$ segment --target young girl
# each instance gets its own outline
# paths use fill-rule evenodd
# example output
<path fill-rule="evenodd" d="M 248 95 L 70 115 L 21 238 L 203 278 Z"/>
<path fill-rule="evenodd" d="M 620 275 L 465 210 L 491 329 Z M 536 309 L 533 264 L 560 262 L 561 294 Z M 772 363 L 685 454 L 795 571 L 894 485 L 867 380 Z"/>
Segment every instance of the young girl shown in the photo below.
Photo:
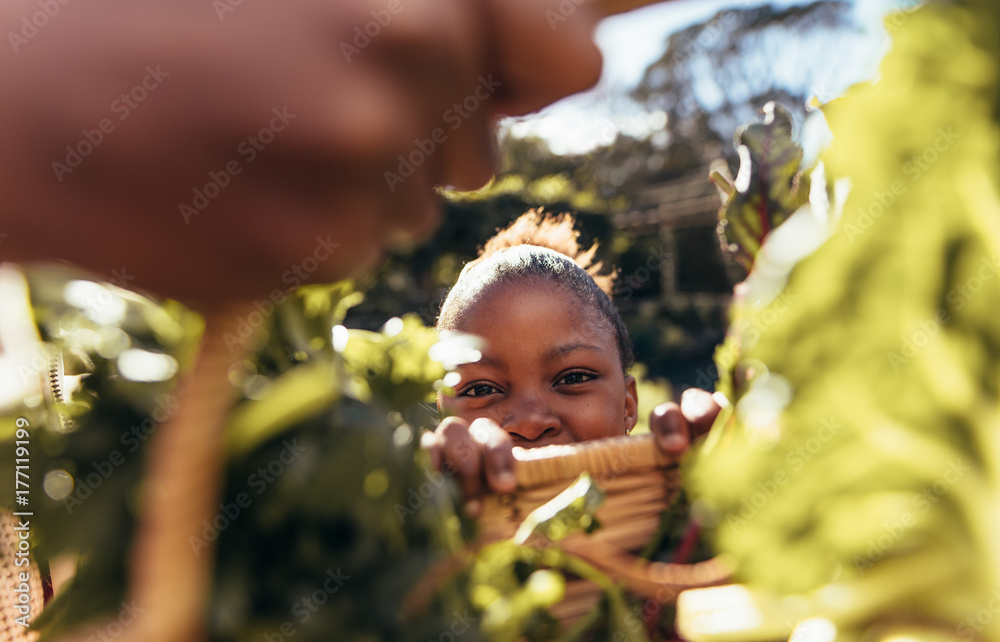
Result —
<path fill-rule="evenodd" d="M 592 262 L 597 246 L 581 251 L 571 215 L 545 218 L 531 210 L 487 242 L 477 259 L 467 265 L 445 300 L 436 326 L 439 331 L 456 331 L 477 335 L 486 340 L 480 361 L 459 367 L 461 379 L 452 396 L 439 397 L 439 406 L 453 415 L 443 420 L 435 432 L 426 434 L 423 441 L 438 468 L 448 461 L 456 471 L 472 516 L 479 512 L 481 491 L 510 492 L 515 489 L 512 448 L 563 444 L 628 434 L 638 421 L 636 379 L 628 373 L 634 358 L 626 327 L 611 300 L 614 274 L 601 275 L 603 264 Z M 671 453 L 683 452 L 692 438 L 707 431 L 719 409 L 709 392 L 689 389 L 680 404 L 664 403 L 652 411 L 649 424 L 660 448 Z"/>

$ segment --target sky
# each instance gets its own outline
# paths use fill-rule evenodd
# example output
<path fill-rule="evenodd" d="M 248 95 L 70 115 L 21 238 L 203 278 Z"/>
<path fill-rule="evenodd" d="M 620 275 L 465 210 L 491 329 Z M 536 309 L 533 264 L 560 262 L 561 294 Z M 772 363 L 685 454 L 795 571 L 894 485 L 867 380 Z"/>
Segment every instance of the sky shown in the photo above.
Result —
<path fill-rule="evenodd" d="M 603 20 L 595 33 L 595 38 L 604 56 L 603 78 L 594 90 L 567 98 L 538 113 L 519 119 L 511 119 L 502 124 L 519 136 L 537 135 L 547 140 L 556 154 L 581 153 L 600 145 L 612 142 L 619 131 L 639 136 L 663 127 L 666 116 L 662 113 L 649 113 L 620 99 L 639 83 L 645 68 L 663 54 L 665 40 L 673 32 L 707 20 L 722 9 L 757 6 L 768 3 L 758 0 L 677 0 L 662 3 Z M 877 62 L 886 50 L 887 41 L 880 27 L 881 18 L 894 7 L 911 4 L 911 0 L 853 0 L 854 14 L 859 24 L 864 27 L 848 58 L 831 62 L 829 73 L 815 89 L 821 101 L 834 98 L 855 83 L 872 78 L 877 70 Z M 810 3 L 814 0 L 771 0 L 770 4 L 780 8 Z M 783 61 L 787 66 L 795 61 Z"/>

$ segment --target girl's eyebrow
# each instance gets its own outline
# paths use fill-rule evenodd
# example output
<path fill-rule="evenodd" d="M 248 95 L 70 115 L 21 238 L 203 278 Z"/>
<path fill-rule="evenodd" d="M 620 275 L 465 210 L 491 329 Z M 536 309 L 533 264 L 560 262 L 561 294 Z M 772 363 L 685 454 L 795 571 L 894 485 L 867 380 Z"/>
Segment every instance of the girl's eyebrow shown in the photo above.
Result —
<path fill-rule="evenodd" d="M 544 362 L 549 362 L 556 361 L 565 357 L 574 352 L 581 350 L 593 352 L 603 355 L 605 351 L 598 346 L 584 343 L 570 343 L 552 348 L 543 352 L 541 357 Z M 507 369 L 507 362 L 500 358 L 484 352 L 481 357 L 477 362 L 467 365 L 477 365 L 495 368 L 502 370 Z"/>
<path fill-rule="evenodd" d="M 576 351 L 581 350 L 592 351 L 603 355 L 604 350 L 597 346 L 591 344 L 579 343 L 571 343 L 555 347 L 545 351 L 542 355 L 543 361 L 549 362 L 558 360 Z"/>
<path fill-rule="evenodd" d="M 507 365 L 504 360 L 486 353 L 483 353 L 478 361 L 471 365 L 483 365 L 489 367 L 500 369 L 506 369 Z"/>

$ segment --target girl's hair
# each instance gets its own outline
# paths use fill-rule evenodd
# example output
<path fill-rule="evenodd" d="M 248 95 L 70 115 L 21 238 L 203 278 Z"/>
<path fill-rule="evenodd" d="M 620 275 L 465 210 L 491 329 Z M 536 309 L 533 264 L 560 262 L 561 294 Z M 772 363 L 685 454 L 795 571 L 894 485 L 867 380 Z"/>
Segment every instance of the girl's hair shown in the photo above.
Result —
<path fill-rule="evenodd" d="M 541 210 L 530 210 L 487 242 L 476 259 L 466 265 L 444 302 L 436 325 L 437 330 L 456 330 L 461 323 L 467 310 L 483 298 L 496 286 L 530 278 L 547 279 L 566 289 L 587 306 L 596 310 L 615 336 L 622 367 L 625 372 L 633 365 L 634 357 L 628 333 L 619 313 L 610 298 L 615 279 L 615 273 L 601 274 L 604 265 L 593 260 L 597 247 L 596 243 L 586 250 L 581 249 L 578 242 L 579 232 L 574 229 L 575 220 L 571 215 L 545 216 Z"/>

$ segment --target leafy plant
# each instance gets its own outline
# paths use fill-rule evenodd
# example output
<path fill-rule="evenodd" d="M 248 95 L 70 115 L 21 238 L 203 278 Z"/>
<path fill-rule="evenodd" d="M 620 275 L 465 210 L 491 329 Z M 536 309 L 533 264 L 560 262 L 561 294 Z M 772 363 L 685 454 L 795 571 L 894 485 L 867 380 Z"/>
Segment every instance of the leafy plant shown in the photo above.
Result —
<path fill-rule="evenodd" d="M 745 125 L 734 136 L 741 164 L 736 180 L 731 180 L 718 171 L 712 173 L 712 180 L 728 196 L 720 211 L 717 232 L 723 249 L 731 253 L 736 261 L 749 273 L 754 259 L 768 234 L 780 225 L 808 199 L 809 184 L 800 170 L 803 152 L 794 141 L 792 115 L 783 107 L 770 101 L 763 109 L 764 115 L 762 122 Z"/>
<path fill-rule="evenodd" d="M 788 635 L 792 626 L 819 627 L 838 640 L 887 639 L 903 631 L 912 639 L 1000 638 L 1000 619 L 971 619 L 1000 581 L 995 497 L 1000 496 L 1000 448 L 997 441 L 1000 345 L 998 271 L 1000 267 L 1000 138 L 997 70 L 1000 59 L 1000 5 L 984 0 L 933 3 L 905 17 L 877 83 L 862 85 L 825 109 L 835 142 L 823 158 L 829 176 L 849 178 L 853 186 L 834 236 L 782 278 L 749 285 L 742 317 L 756 329 L 756 340 L 719 354 L 738 374 L 727 388 L 735 411 L 718 421 L 690 479 L 704 514 L 716 520 L 714 543 L 736 563 L 738 575 L 750 591 L 746 609 L 754 616 L 739 623 L 720 614 L 684 631 L 693 640 L 766 640 Z"/>
<path fill-rule="evenodd" d="M 420 429 L 433 425 L 435 388 L 447 372 L 444 366 L 427 358 L 438 337 L 414 316 L 389 321 L 380 332 L 349 330 L 339 325 L 347 309 L 361 298 L 347 284 L 303 289 L 276 310 L 255 357 L 242 366 L 242 400 L 237 404 L 226 431 L 228 459 L 223 507 L 242 506 L 220 531 L 210 619 L 213 640 L 250 640 L 292 629 L 299 640 L 327 640 L 332 633 L 343 639 L 435 640 L 459 619 L 471 617 L 460 577 L 448 581 L 417 610 L 410 604 L 436 566 L 461 550 L 468 532 L 456 512 L 457 492 L 449 479 L 431 469 L 418 446 Z M 459 339 L 443 358 L 460 361 L 470 346 Z M 471 640 L 477 632 L 462 620 Z"/>
<path fill-rule="evenodd" d="M 77 560 L 76 574 L 32 624 L 47 640 L 84 622 L 117 612 L 127 592 L 127 552 L 133 540 L 139 506 L 135 496 L 142 476 L 148 439 L 179 405 L 171 393 L 179 375 L 192 363 L 202 325 L 200 318 L 174 302 L 158 303 L 63 266 L 38 265 L 25 269 L 32 317 L 22 321 L 39 329 L 38 342 L 15 369 L 18 382 L 28 384 L 28 391 L 12 406 L 0 408 L 0 507 L 9 511 L 28 511 L 33 555 L 42 565 L 63 555 Z M 29 494 L 15 494 L 16 428 L 26 421 L 28 426 Z M 18 306 L 4 302 L 8 323 Z M 27 498 L 27 505 L 14 504 L 16 497 Z"/>
<path fill-rule="evenodd" d="M 584 561 L 560 549 L 559 542 L 577 532 L 589 533 L 600 526 L 593 514 L 604 500 L 605 494 L 587 472 L 583 474 L 560 494 L 528 515 L 511 539 L 486 546 L 472 560 L 470 575 L 471 602 L 483 613 L 482 632 L 490 642 L 514 642 L 521 639 L 540 640 L 611 639 L 629 642 L 645 642 L 646 638 L 632 614 L 630 605 L 622 591 L 611 579 Z M 548 610 L 564 598 L 567 575 L 587 579 L 601 588 L 604 598 L 602 606 L 564 631 Z"/>

